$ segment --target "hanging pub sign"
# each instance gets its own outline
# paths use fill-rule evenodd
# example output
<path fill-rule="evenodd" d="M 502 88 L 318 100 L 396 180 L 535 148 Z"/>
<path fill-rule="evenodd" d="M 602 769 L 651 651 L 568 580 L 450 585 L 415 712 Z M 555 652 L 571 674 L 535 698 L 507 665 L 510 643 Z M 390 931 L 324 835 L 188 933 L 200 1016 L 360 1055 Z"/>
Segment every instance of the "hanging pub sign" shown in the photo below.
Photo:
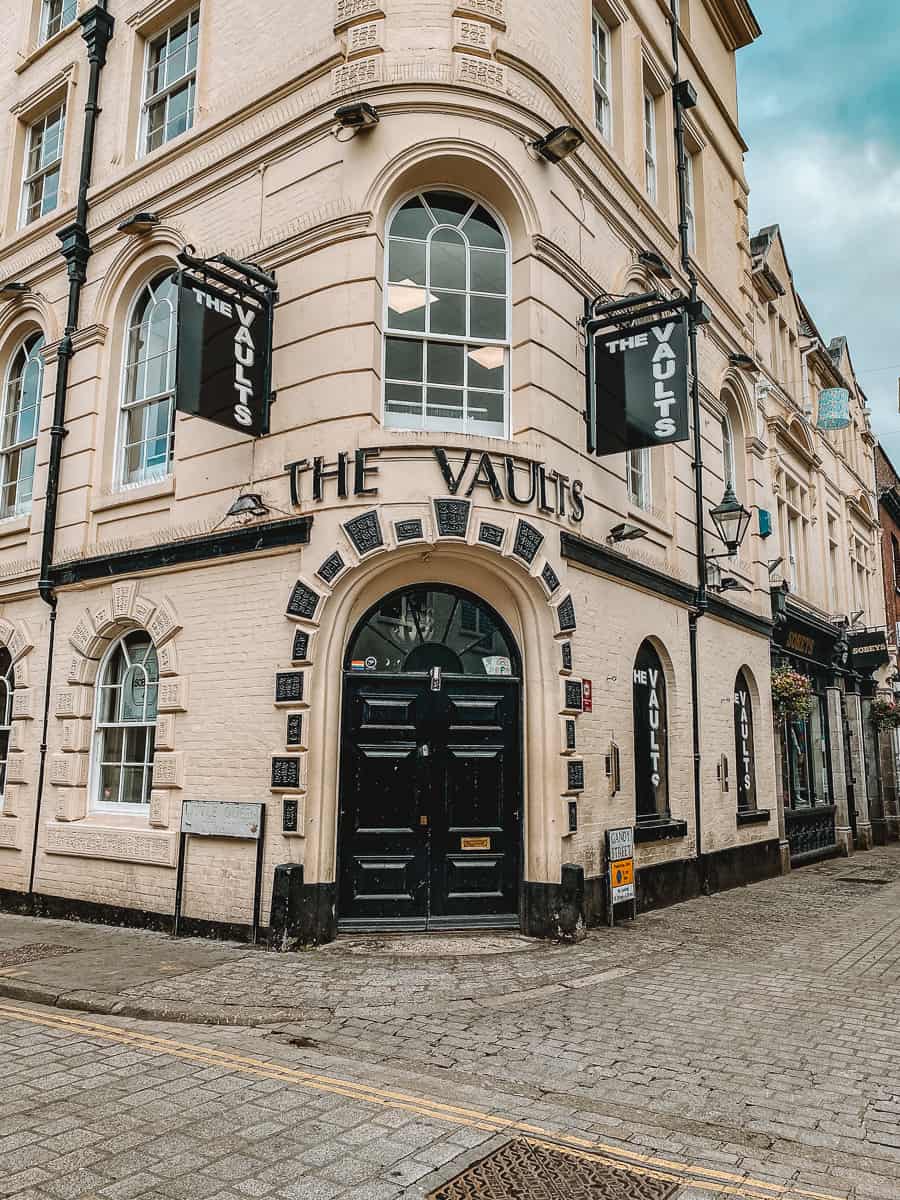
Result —
<path fill-rule="evenodd" d="M 890 655 L 887 645 L 886 631 L 881 630 L 853 632 L 846 635 L 849 643 L 851 664 L 853 670 L 862 674 L 867 674 L 890 662 Z"/>
<path fill-rule="evenodd" d="M 689 440 L 689 346 L 687 313 L 680 313 L 654 322 L 598 334 L 594 341 L 595 431 L 594 443 L 596 452 L 599 456 Z"/>
<path fill-rule="evenodd" d="M 250 286 L 243 286 L 235 279 L 234 291 L 218 288 L 202 275 L 184 271 L 178 273 L 177 410 L 201 417 L 239 433 L 257 437 L 268 433 L 272 348 L 272 302 L 269 296 Z"/>

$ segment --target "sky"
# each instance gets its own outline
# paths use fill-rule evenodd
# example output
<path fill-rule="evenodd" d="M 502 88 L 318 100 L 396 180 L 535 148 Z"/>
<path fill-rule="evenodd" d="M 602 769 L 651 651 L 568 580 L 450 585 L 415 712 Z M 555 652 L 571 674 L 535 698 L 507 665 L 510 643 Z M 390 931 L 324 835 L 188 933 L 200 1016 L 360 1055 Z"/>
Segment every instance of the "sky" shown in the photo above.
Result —
<path fill-rule="evenodd" d="M 858 379 L 872 406 L 873 427 L 895 464 L 900 466 L 900 413 L 898 409 L 898 378 L 900 374 L 900 2 L 896 0 L 750 0 L 764 35 L 738 54 L 740 125 L 750 149 L 745 162 L 749 183 L 751 233 L 768 224 L 780 224 L 795 283 L 825 340 L 846 334 Z"/>

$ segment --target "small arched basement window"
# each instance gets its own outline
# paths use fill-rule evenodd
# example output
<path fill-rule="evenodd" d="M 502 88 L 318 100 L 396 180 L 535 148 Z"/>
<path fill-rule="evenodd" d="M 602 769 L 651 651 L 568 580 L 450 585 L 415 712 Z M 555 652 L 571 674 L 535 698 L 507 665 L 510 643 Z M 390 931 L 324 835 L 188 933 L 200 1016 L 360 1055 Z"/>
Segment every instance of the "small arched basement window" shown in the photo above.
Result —
<path fill-rule="evenodd" d="M 742 669 L 738 674 L 735 685 L 734 708 L 735 749 L 738 786 L 737 790 L 738 812 L 751 812 L 756 810 L 757 806 L 752 696 L 746 672 Z"/>
<path fill-rule="evenodd" d="M 665 820 L 669 815 L 668 756 L 668 725 L 666 680 L 659 654 L 649 641 L 645 641 L 640 647 L 635 660 L 633 675 L 633 691 L 636 819 L 640 821 Z"/>
<path fill-rule="evenodd" d="M 384 391 L 384 424 L 392 428 L 458 432 L 505 437 L 508 431 L 509 356 L 509 253 L 506 238 L 497 220 L 478 201 L 457 192 L 431 191 L 412 196 L 394 213 L 388 232 L 386 296 Z"/>
<path fill-rule="evenodd" d="M 117 810 L 137 810 L 150 803 L 158 701 L 159 671 L 156 650 L 148 634 L 142 631 L 135 631 L 124 636 L 112 647 L 103 664 L 98 678 L 95 710 L 93 792 L 95 808 Z"/>

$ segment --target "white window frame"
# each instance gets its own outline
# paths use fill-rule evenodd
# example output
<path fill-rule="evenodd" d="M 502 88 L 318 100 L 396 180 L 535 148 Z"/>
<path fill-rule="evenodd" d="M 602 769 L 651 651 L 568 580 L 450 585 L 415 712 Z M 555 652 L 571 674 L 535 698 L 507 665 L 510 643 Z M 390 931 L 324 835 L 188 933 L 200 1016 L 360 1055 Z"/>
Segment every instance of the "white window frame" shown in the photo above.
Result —
<path fill-rule="evenodd" d="M 644 161 L 645 165 L 645 191 L 651 202 L 656 203 L 658 194 L 657 181 L 657 154 L 655 96 L 645 87 L 643 94 Z"/>
<path fill-rule="evenodd" d="M 652 502 L 652 484 L 650 451 L 649 447 L 645 447 L 626 452 L 626 484 L 629 501 L 637 507 L 645 511 L 650 511 Z"/>
<path fill-rule="evenodd" d="M 161 149 L 176 137 L 182 136 L 191 130 L 196 118 L 199 45 L 200 30 L 199 26 L 200 10 L 198 5 L 181 16 L 164 30 L 146 41 L 145 47 L 141 90 L 142 100 L 137 153 L 139 158 Z M 196 21 L 197 27 L 196 52 L 194 66 L 177 78 L 169 81 L 154 94 L 148 93 L 152 48 L 164 40 L 168 43 L 172 30 L 186 19 L 188 23 L 188 36 L 192 22 Z M 149 120 L 151 109 L 160 103 L 164 104 L 167 115 L 171 96 L 182 89 L 186 84 L 190 90 L 189 119 L 186 128 L 179 133 L 163 139 L 159 144 L 151 149 L 148 144 L 150 131 Z M 164 133 L 168 123 L 165 119 L 162 126 Z"/>
<path fill-rule="evenodd" d="M 735 489 L 737 482 L 736 476 L 737 470 L 734 433 L 732 423 L 727 410 L 723 416 L 721 422 L 723 453 L 723 481 L 726 487 L 730 484 Z"/>
<path fill-rule="evenodd" d="M 142 301 L 146 290 L 159 285 L 163 277 L 163 272 L 145 281 L 137 291 L 131 305 L 125 331 L 123 347 L 119 405 L 114 463 L 114 488 L 119 491 L 126 491 L 166 479 L 174 472 L 174 430 L 177 393 L 177 380 L 173 371 L 172 388 L 156 395 L 133 401 L 128 401 L 129 375 L 129 355 L 132 331 L 137 310 Z M 164 470 L 142 467 L 143 473 L 141 479 L 125 480 L 125 463 L 128 416 L 131 411 L 141 408 L 146 408 L 167 398 L 171 405 L 171 412 L 167 463 Z M 175 357 L 177 353 L 177 303 L 172 316 L 174 332 L 168 353 Z"/>
<path fill-rule="evenodd" d="M 687 223 L 687 249 L 690 254 L 696 253 L 697 245 L 697 229 L 695 201 L 694 155 L 686 152 L 685 161 L 686 166 L 685 175 L 685 203 Z"/>
<path fill-rule="evenodd" d="M 511 240 L 506 226 L 494 209 L 474 193 L 437 184 L 421 188 L 405 196 L 391 211 L 386 227 L 383 298 L 382 375 L 382 422 L 384 429 L 458 433 L 462 436 L 510 437 L 511 414 L 512 300 L 511 294 L 512 266 Z M 430 332 L 426 316 L 426 330 L 420 331 L 392 328 L 389 301 L 390 244 L 393 236 L 391 232 L 396 216 L 407 202 L 418 195 L 427 205 L 427 197 L 434 193 L 456 194 L 472 202 L 469 210 L 455 228 L 462 227 L 477 208 L 482 207 L 497 225 L 505 244 L 505 319 L 507 336 L 504 340 Z M 447 422 L 443 427 L 437 419 L 424 418 L 422 425 L 404 425 L 387 420 L 387 345 L 389 337 L 419 341 L 424 345 L 423 384 L 427 407 L 427 349 L 430 344 L 447 344 L 487 348 L 495 346 L 504 350 L 503 432 L 488 432 L 471 428 L 467 412 L 461 425 Z M 431 263 L 430 246 L 426 247 L 426 281 L 422 290 L 429 296 L 431 289 Z M 465 397 L 468 392 L 468 354 L 464 354 L 466 375 L 460 387 Z M 466 297 L 488 295 L 493 299 L 500 299 L 493 294 L 474 292 L 467 286 Z M 437 224 L 429 233 L 429 241 L 437 230 L 451 226 Z"/>
<path fill-rule="evenodd" d="M 141 629 L 131 629 L 114 641 L 104 656 L 97 674 L 92 718 L 91 763 L 89 773 L 90 810 L 99 812 L 131 814 L 147 814 L 149 809 L 155 751 L 155 733 L 158 718 L 159 674 L 157 657 L 157 716 L 150 721 L 114 721 L 101 723 L 100 718 L 104 692 L 104 680 L 113 658 L 127 639 L 135 633 L 143 634 L 149 639 L 153 653 L 159 655 L 156 646 L 149 634 Z M 142 794 L 146 795 L 146 800 L 138 804 L 105 801 L 101 798 L 104 733 L 110 729 L 122 729 L 122 748 L 119 759 L 119 795 L 122 789 L 128 728 L 142 728 L 146 730 L 143 776 Z M 149 750 L 151 729 L 154 736 L 153 751 Z M 145 682 L 144 714 L 146 718 L 147 686 Z"/>
<path fill-rule="evenodd" d="M 597 11 L 592 9 L 592 67 L 594 102 L 594 122 L 601 135 L 608 141 L 612 141 L 612 107 L 610 79 L 611 71 L 610 63 L 612 36 L 609 28 Z M 603 45 L 603 54 L 600 49 L 601 38 Z"/>
<path fill-rule="evenodd" d="M 27 129 L 23 167 L 18 226 L 20 229 L 32 224 L 59 208 L 59 202 L 67 113 L 67 102 L 64 98 L 60 103 L 29 124 Z M 60 112 L 60 127 L 58 143 L 58 154 L 54 159 L 42 163 L 38 169 L 29 172 L 29 161 L 33 151 L 36 132 L 40 126 L 42 133 L 46 132 L 48 119 Z M 32 205 L 30 197 L 32 187 L 40 181 L 42 201 L 43 202 L 45 180 L 55 172 L 58 177 L 57 184 L 56 201 L 53 206 L 32 216 L 27 215 Z"/>
<path fill-rule="evenodd" d="M 38 44 L 42 45 L 75 21 L 78 7 L 78 0 L 59 0 L 59 13 L 58 24 L 53 16 L 52 8 L 54 0 L 42 0 L 41 7 L 39 35 Z M 51 31 L 51 21 L 56 26 Z"/>
<path fill-rule="evenodd" d="M 34 470 L 31 477 L 31 490 L 26 503 L 20 502 L 18 496 L 21 474 L 16 477 L 17 501 L 12 511 L 4 513 L 3 508 L 4 494 L 9 483 L 8 474 L 8 464 L 11 456 L 36 446 L 40 424 L 40 415 L 43 392 L 43 359 L 41 353 L 45 344 L 43 333 L 32 333 L 18 345 L 8 364 L 4 379 L 2 399 L 0 406 L 0 523 L 31 512 L 33 497 Z M 39 364 L 39 380 L 35 424 L 33 436 L 6 444 L 5 436 L 11 384 L 17 360 L 23 352 L 25 356 L 23 375 L 29 364 L 36 356 Z"/>

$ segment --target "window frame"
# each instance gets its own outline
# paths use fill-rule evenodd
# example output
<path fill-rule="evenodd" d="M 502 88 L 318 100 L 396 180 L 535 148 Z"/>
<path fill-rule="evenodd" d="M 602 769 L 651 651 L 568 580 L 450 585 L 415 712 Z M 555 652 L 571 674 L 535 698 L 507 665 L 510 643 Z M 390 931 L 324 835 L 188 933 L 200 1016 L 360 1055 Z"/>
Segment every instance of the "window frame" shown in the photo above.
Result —
<path fill-rule="evenodd" d="M 199 67 L 200 7 L 198 3 L 157 33 L 145 39 L 141 83 L 141 104 L 138 125 L 137 158 L 143 158 L 162 149 L 172 141 L 188 133 L 193 129 L 196 119 Z M 172 30 L 183 21 L 188 21 L 186 45 L 190 44 L 190 24 L 195 17 L 197 26 L 196 53 L 193 67 L 152 94 L 148 94 L 151 55 L 153 47 L 165 39 L 167 44 Z M 151 148 L 148 143 L 150 134 L 149 119 L 151 108 L 163 102 L 167 114 L 170 97 L 186 84 L 190 91 L 190 118 L 186 128 L 179 133 L 163 139 L 158 145 Z M 164 119 L 161 127 L 164 132 L 169 122 Z"/>
<path fill-rule="evenodd" d="M 726 488 L 730 485 L 735 491 L 737 483 L 737 468 L 736 449 L 733 425 L 727 409 L 721 418 L 721 425 L 723 452 L 723 481 Z"/>
<path fill-rule="evenodd" d="M 138 815 L 148 815 L 153 787 L 153 767 L 156 751 L 155 736 L 158 723 L 158 711 L 160 682 L 157 646 L 148 632 L 140 628 L 131 628 L 116 638 L 104 655 L 97 673 L 92 714 L 90 764 L 88 776 L 89 811 Z M 100 718 L 105 686 L 104 679 L 117 652 L 135 634 L 143 635 L 149 640 L 151 651 L 157 659 L 157 711 L 153 721 L 114 721 L 101 723 Z M 103 780 L 102 768 L 104 764 L 103 745 L 105 730 L 122 729 L 122 747 L 119 758 L 119 795 L 122 791 L 124 766 L 128 765 L 125 756 L 127 737 L 125 731 L 137 728 L 146 731 L 143 770 L 145 800 L 137 804 L 102 800 L 101 795 Z M 146 717 L 146 696 L 143 710 Z"/>
<path fill-rule="evenodd" d="M 78 5 L 78 0 L 60 0 L 59 24 L 51 32 L 50 28 L 52 7 L 54 0 L 41 0 L 41 8 L 39 18 L 38 47 L 43 45 L 65 29 L 77 19 Z M 67 9 L 70 15 L 66 17 Z"/>
<path fill-rule="evenodd" d="M 685 206 L 687 222 L 687 249 L 689 254 L 694 255 L 697 250 L 697 228 L 695 194 L 694 154 L 685 151 Z"/>
<path fill-rule="evenodd" d="M 173 365 L 173 385 L 170 391 L 129 403 L 127 399 L 129 380 L 129 353 L 136 311 L 143 299 L 145 291 L 157 286 L 166 278 L 173 277 L 176 273 L 174 267 L 169 275 L 164 271 L 159 272 L 144 281 L 136 291 L 128 310 L 124 334 L 120 380 L 113 471 L 113 490 L 121 493 L 164 481 L 174 473 L 175 451 L 175 424 L 177 408 L 177 366 Z M 165 471 L 146 474 L 146 466 L 142 478 L 129 481 L 125 479 L 125 456 L 127 448 L 127 414 L 142 407 L 147 408 L 168 396 L 171 406 L 169 437 L 169 449 Z M 174 338 L 167 352 L 177 364 L 178 329 L 177 297 L 173 313 Z"/>
<path fill-rule="evenodd" d="M 0 701 L 0 814 L 4 811 L 5 805 L 13 713 L 13 701 L 15 689 L 15 680 L 14 676 L 15 664 L 7 646 L 1 646 L 0 656 L 5 654 L 9 659 L 9 663 L 5 671 L 0 674 L 0 687 L 2 694 Z M 3 743 L 3 735 L 5 735 L 5 747 Z"/>
<path fill-rule="evenodd" d="M 28 123 L 26 128 L 17 224 L 19 231 L 26 228 L 59 209 L 67 118 L 68 97 L 63 97 L 59 102 Z M 34 150 L 35 131 L 41 126 L 45 135 L 48 119 L 60 113 L 60 125 L 57 157 L 41 166 L 35 171 L 29 172 L 29 161 Z M 55 172 L 57 176 L 56 200 L 51 208 L 43 210 L 45 180 Z M 33 216 L 27 215 L 35 203 L 31 198 L 31 189 L 39 180 L 41 184 L 41 211 Z"/>
<path fill-rule="evenodd" d="M 626 451 L 625 459 L 626 479 L 626 487 L 628 499 L 633 506 L 649 513 L 652 507 L 652 464 L 649 447 L 643 447 L 634 450 Z M 633 489 L 632 484 L 633 477 L 639 481 L 637 489 Z"/>
<path fill-rule="evenodd" d="M 512 239 L 505 223 L 494 207 L 475 192 L 438 183 L 420 187 L 406 194 L 392 207 L 385 224 L 382 313 L 381 392 L 381 420 L 384 431 L 428 433 L 449 433 L 467 437 L 489 437 L 509 440 L 511 432 L 512 306 Z M 470 201 L 470 207 L 455 227 L 437 222 L 422 243 L 426 246 L 424 288 L 427 297 L 431 290 L 431 239 L 440 228 L 454 228 L 464 234 L 463 227 L 478 207 L 482 207 L 496 224 L 504 243 L 503 252 L 505 259 L 504 291 L 506 339 L 481 338 L 467 335 L 435 333 L 428 329 L 429 319 L 427 304 L 424 330 L 399 329 L 391 327 L 390 290 L 390 257 L 393 225 L 401 209 L 411 200 L 418 197 L 428 206 L 428 196 L 436 193 L 455 195 Z M 427 424 L 428 389 L 427 368 L 427 346 L 436 344 L 461 346 L 464 350 L 495 346 L 504 350 L 503 432 L 491 432 L 471 428 L 467 410 L 468 378 L 468 353 L 464 353 L 464 377 L 458 388 L 463 394 L 466 410 L 463 423 L 441 428 Z M 423 408 L 422 425 L 388 424 L 387 400 L 387 354 L 389 338 L 417 341 L 424 347 L 422 374 Z M 471 245 L 467 250 L 467 285 L 464 294 L 467 302 L 472 295 L 498 299 L 496 294 L 471 290 Z M 399 241 L 418 241 L 397 237 Z"/>
<path fill-rule="evenodd" d="M 31 331 L 16 347 L 9 360 L 3 379 L 2 395 L 0 399 L 0 523 L 30 514 L 33 504 L 33 485 L 36 468 L 37 446 L 43 397 L 44 364 L 42 354 L 46 341 L 42 331 Z M 22 375 L 27 371 L 28 363 L 36 358 L 39 364 L 39 380 L 34 431 L 33 437 L 5 444 L 5 433 L 13 372 L 18 358 L 23 352 L 25 356 Z M 13 454 L 21 454 L 32 446 L 36 449 L 31 478 L 32 486 L 27 505 L 20 507 L 18 502 L 11 512 L 4 512 L 4 496 L 9 484 L 7 473 L 7 463 Z M 17 493 L 22 477 L 20 472 L 16 478 Z"/>
<path fill-rule="evenodd" d="M 650 90 L 645 86 L 643 90 L 643 124 L 645 183 L 645 193 L 653 204 L 658 204 L 658 162 L 657 157 L 658 151 L 656 121 L 656 98 Z"/>
<path fill-rule="evenodd" d="M 612 142 L 612 122 L 613 112 L 612 103 L 611 66 L 612 32 L 596 8 L 592 7 L 591 47 L 594 126 L 606 142 Z M 602 34 L 605 45 L 605 53 L 602 59 L 604 79 L 598 75 L 599 60 L 597 32 Z M 598 101 L 600 110 L 601 120 L 598 120 Z"/>

